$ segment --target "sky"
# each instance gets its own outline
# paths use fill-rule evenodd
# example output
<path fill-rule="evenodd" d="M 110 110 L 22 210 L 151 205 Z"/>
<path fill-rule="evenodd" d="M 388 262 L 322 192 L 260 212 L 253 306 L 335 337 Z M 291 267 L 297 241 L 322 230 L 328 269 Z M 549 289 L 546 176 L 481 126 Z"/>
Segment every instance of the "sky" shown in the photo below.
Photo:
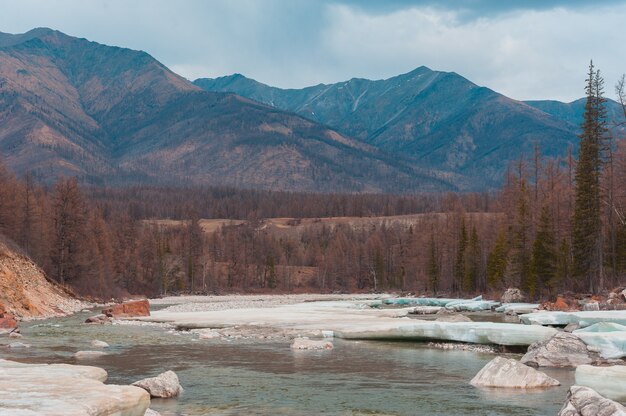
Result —
<path fill-rule="evenodd" d="M 411 0 L 44 0 L 0 0 L 0 32 L 22 33 L 36 27 L 48 27 L 101 43 L 146 51 L 176 72 L 191 80 L 201 77 L 215 77 L 239 73 L 270 85 L 286 88 L 299 88 L 320 83 L 340 82 L 355 77 L 374 79 L 389 78 L 423 65 L 435 70 L 456 72 L 479 85 L 486 86 L 515 99 L 551 99 L 570 101 L 583 96 L 585 74 L 591 58 L 605 76 L 607 97 L 613 97 L 615 81 L 626 71 L 626 0 Z"/>

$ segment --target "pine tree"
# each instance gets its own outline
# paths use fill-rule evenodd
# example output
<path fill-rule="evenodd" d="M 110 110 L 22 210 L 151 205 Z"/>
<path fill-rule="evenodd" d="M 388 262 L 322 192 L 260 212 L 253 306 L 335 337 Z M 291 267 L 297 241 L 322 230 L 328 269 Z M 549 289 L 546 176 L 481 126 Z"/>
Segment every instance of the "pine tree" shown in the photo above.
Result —
<path fill-rule="evenodd" d="M 463 290 L 466 292 L 472 292 L 476 290 L 480 271 L 480 249 L 477 231 L 475 226 L 473 226 L 470 235 L 469 243 L 466 258 L 466 264 L 463 279 Z"/>
<path fill-rule="evenodd" d="M 557 256 L 557 265 L 555 275 L 553 279 L 549 283 L 550 295 L 554 295 L 557 289 L 563 285 L 563 282 L 569 281 L 571 270 L 570 251 L 570 247 L 566 239 L 562 239 L 558 249 Z"/>
<path fill-rule="evenodd" d="M 502 284 L 507 267 L 508 248 L 507 241 L 507 236 L 505 231 L 501 230 L 498 235 L 495 245 L 488 257 L 487 264 L 487 284 L 489 289 L 493 290 L 498 288 Z"/>
<path fill-rule="evenodd" d="M 534 298 L 541 293 L 543 288 L 551 283 L 556 276 L 557 266 L 557 260 L 556 245 L 551 215 L 548 206 L 543 206 L 541 213 L 538 228 L 533 246 L 531 268 L 531 278 L 527 289 L 530 297 Z"/>
<path fill-rule="evenodd" d="M 577 289 L 582 290 L 586 287 L 592 292 L 601 289 L 603 274 L 602 268 L 603 260 L 602 227 L 600 207 L 600 182 L 602 171 L 602 151 L 605 145 L 606 127 L 606 111 L 604 107 L 605 100 L 602 96 L 603 82 L 600 72 L 594 69 L 593 63 L 590 63 L 587 81 L 585 110 L 580 139 L 579 159 L 575 175 L 575 200 L 572 235 L 572 246 L 574 258 L 573 272 L 577 279 Z"/>

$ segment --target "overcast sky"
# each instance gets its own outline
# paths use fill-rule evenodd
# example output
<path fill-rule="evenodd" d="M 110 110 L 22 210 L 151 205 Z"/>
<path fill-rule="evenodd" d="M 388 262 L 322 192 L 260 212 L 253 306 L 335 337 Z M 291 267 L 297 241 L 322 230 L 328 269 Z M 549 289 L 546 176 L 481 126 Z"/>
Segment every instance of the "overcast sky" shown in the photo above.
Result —
<path fill-rule="evenodd" d="M 577 0 L 420 0 L 120 0 L 0 0 L 0 32 L 21 33 L 35 27 L 50 27 L 72 35 L 103 43 L 146 51 L 178 73 L 190 79 L 222 76 L 237 72 L 271 85 L 296 88 L 321 83 L 339 82 L 354 77 L 377 79 L 390 77 L 424 65 L 437 70 L 454 71 L 475 82 L 517 99 L 556 99 L 567 101 L 582 97 L 587 64 L 592 57 L 605 76 L 608 96 L 612 97 L 615 81 L 626 69 L 626 1 L 608 0 L 581 1 Z"/>

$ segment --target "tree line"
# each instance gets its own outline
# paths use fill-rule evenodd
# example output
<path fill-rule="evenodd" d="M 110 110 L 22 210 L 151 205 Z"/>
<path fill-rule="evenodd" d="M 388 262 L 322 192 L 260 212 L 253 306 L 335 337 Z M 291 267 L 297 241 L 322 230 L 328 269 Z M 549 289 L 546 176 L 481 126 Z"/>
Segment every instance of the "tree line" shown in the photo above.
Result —
<path fill-rule="evenodd" d="M 83 187 L 73 178 L 60 178 L 52 187 L 39 184 L 31 174 L 19 179 L 0 165 L 0 232 L 11 238 L 42 267 L 49 277 L 84 294 L 103 298 L 137 292 L 152 296 L 175 292 L 216 293 L 240 291 L 372 291 L 397 290 L 436 294 L 496 293 L 507 287 L 520 287 L 533 299 L 549 297 L 566 290 L 597 293 L 626 281 L 626 141 L 620 134 L 626 126 L 607 126 L 602 74 L 590 64 L 586 86 L 587 99 L 577 158 L 570 147 L 565 158 L 543 158 L 540 148 L 510 164 L 499 193 L 398 195 L 290 193 L 217 187 L 201 188 L 134 187 L 130 188 Z M 626 119 L 626 95 L 623 77 L 615 89 Z M 212 218 L 238 219 L 207 231 L 204 220 Z M 271 226 L 266 218 L 290 217 L 286 227 Z M 165 224 L 154 219 L 178 219 Z"/>

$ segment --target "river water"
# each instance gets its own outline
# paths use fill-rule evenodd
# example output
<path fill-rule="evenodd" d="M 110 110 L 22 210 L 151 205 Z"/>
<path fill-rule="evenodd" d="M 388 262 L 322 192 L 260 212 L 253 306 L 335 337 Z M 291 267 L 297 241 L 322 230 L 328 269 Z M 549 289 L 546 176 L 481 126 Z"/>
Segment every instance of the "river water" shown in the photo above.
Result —
<path fill-rule="evenodd" d="M 0 349 L 0 357 L 25 362 L 49 362 L 94 365 L 107 369 L 110 384 L 127 384 L 171 369 L 177 373 L 185 391 L 178 399 L 153 400 L 151 407 L 165 415 L 471 415 L 555 415 L 565 400 L 567 389 L 574 382 L 572 370 L 549 370 L 545 372 L 561 381 L 562 386 L 546 390 L 510 391 L 474 388 L 467 383 L 495 355 L 466 351 L 431 349 L 422 344 L 409 342 L 335 341 L 335 349 L 327 351 L 292 351 L 287 342 L 266 342 L 239 340 L 194 340 L 191 334 L 172 333 L 163 327 L 118 325 L 87 325 L 82 323 L 91 313 L 81 313 L 71 317 L 22 323 L 23 342 L 31 344 L 31 348 L 23 350 Z M 72 356 L 75 351 L 93 349 L 89 343 L 95 339 L 107 341 L 111 346 L 106 357 L 78 362 Z M 0 343 L 10 342 L 5 336 Z"/>

